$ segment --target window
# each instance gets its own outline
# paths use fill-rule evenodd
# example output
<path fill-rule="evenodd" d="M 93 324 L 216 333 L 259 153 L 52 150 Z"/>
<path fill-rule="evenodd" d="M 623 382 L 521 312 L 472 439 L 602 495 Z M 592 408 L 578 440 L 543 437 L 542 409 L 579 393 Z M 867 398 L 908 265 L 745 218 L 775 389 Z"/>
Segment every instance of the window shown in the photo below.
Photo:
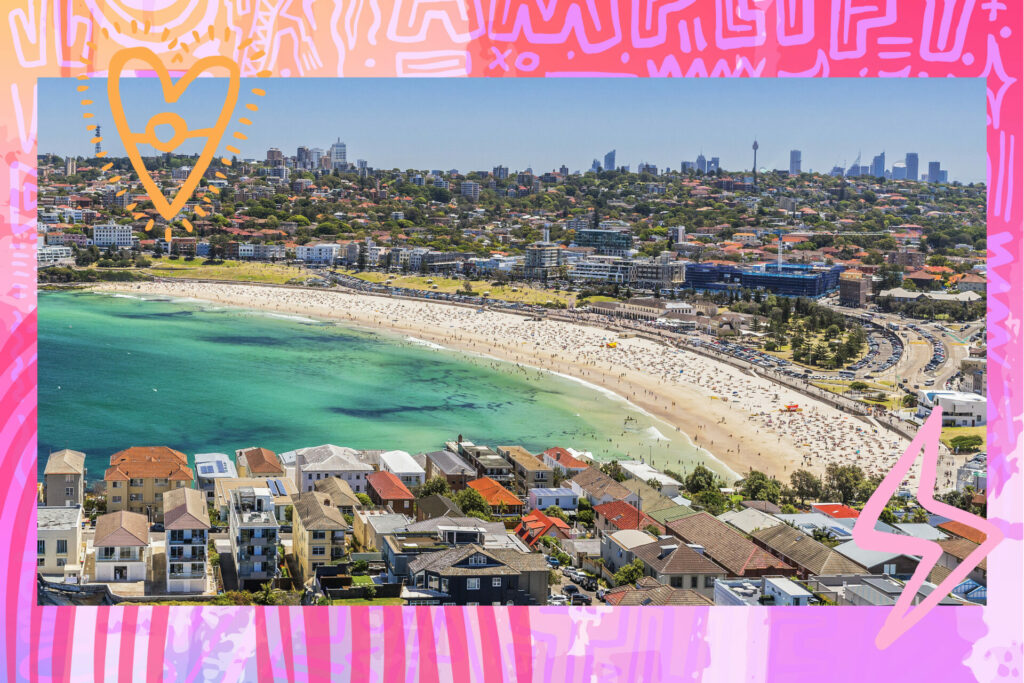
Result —
<path fill-rule="evenodd" d="M 448 591 L 449 583 L 447 578 L 442 578 L 441 581 L 441 589 L 444 593 Z"/>
<path fill-rule="evenodd" d="M 67 539 L 58 539 L 57 542 L 56 552 L 60 555 L 67 554 Z"/>
<path fill-rule="evenodd" d="M 65 495 L 71 497 L 69 496 L 74 496 L 74 488 L 72 487 L 66 487 L 65 490 Z"/>
<path fill-rule="evenodd" d="M 120 481 L 113 481 L 112 483 L 111 481 L 112 488 L 122 488 L 124 482 Z"/>
<path fill-rule="evenodd" d="M 485 556 L 479 554 L 475 554 L 470 559 L 469 564 L 474 565 L 486 565 L 487 561 Z"/>
<path fill-rule="evenodd" d="M 324 546 L 313 546 L 311 555 L 316 556 L 322 556 L 326 554 L 326 550 Z"/>
<path fill-rule="evenodd" d="M 480 586 L 480 578 L 467 578 L 466 589 L 469 590 L 479 590 Z"/>
<path fill-rule="evenodd" d="M 313 531 L 312 536 L 313 540 L 325 540 L 326 536 L 326 532 L 322 530 L 317 531 Z"/>
<path fill-rule="evenodd" d="M 670 583 L 671 587 L 676 588 L 682 588 L 682 577 L 675 576 L 670 578 Z"/>
<path fill-rule="evenodd" d="M 492 578 L 492 587 L 496 587 L 500 588 L 502 584 L 502 581 L 500 577 L 496 577 Z"/>
<path fill-rule="evenodd" d="M 65 566 L 66 564 L 66 559 L 64 558 L 58 558 L 56 562 L 56 566 L 61 567 Z"/>
<path fill-rule="evenodd" d="M 40 557 L 38 558 L 37 559 L 37 566 L 44 566 L 45 564 L 45 559 L 44 557 Z"/>
<path fill-rule="evenodd" d="M 705 576 L 704 581 L 704 588 L 714 588 L 715 582 L 715 578 L 712 576 Z"/>
<path fill-rule="evenodd" d="M 65 482 L 69 484 L 71 484 L 75 483 L 75 476 L 77 475 L 69 474 L 65 476 Z"/>
<path fill-rule="evenodd" d="M 698 586 L 698 577 L 696 576 L 692 576 L 690 582 L 690 588 L 695 590 Z"/>
<path fill-rule="evenodd" d="M 131 478 L 129 485 L 133 487 L 139 487 L 143 486 L 143 480 L 141 479 L 137 479 L 133 478 L 132 480 Z"/>
<path fill-rule="evenodd" d="M 45 540 L 37 540 L 37 554 L 45 554 Z"/>
<path fill-rule="evenodd" d="M 115 503 L 121 503 L 122 501 L 122 496 L 112 496 L 112 502 Z"/>
<path fill-rule="evenodd" d="M 883 565 L 883 573 L 888 575 L 892 575 L 896 574 L 896 564 L 895 563 L 891 564 L 887 564 Z"/>

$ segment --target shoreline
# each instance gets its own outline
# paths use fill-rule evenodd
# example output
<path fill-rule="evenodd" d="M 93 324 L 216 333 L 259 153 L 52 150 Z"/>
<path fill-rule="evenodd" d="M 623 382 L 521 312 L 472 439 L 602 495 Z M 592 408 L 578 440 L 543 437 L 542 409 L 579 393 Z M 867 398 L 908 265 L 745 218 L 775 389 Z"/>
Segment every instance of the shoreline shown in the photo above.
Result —
<path fill-rule="evenodd" d="M 620 338 L 619 333 L 563 321 L 533 321 L 510 313 L 464 309 L 435 302 L 380 297 L 342 290 L 284 289 L 245 283 L 158 282 L 96 283 L 89 290 L 188 298 L 262 311 L 270 311 L 347 322 L 363 329 L 399 333 L 449 350 L 468 353 L 550 372 L 617 396 L 651 418 L 669 425 L 701 452 L 701 457 L 716 461 L 736 475 L 755 468 L 788 484 L 790 472 L 803 468 L 821 475 L 829 462 L 860 464 L 867 474 L 884 474 L 907 445 L 889 434 L 868 434 L 868 428 L 851 416 L 778 385 L 700 356 L 637 337 Z M 804 413 L 780 414 L 773 407 L 796 401 L 806 408 Z M 669 457 L 653 456 L 650 463 L 661 470 L 681 468 Z M 607 348 L 604 341 L 618 340 L 617 349 Z"/>

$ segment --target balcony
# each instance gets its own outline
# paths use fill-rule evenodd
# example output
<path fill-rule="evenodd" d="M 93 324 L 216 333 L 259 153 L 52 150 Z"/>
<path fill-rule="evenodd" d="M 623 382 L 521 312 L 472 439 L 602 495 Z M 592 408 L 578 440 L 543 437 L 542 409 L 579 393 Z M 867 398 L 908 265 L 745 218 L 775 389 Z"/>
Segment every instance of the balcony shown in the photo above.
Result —
<path fill-rule="evenodd" d="M 178 537 L 177 539 L 172 533 L 168 537 L 168 543 L 171 545 L 207 545 L 207 538 L 203 535 L 194 535 L 190 538 Z"/>

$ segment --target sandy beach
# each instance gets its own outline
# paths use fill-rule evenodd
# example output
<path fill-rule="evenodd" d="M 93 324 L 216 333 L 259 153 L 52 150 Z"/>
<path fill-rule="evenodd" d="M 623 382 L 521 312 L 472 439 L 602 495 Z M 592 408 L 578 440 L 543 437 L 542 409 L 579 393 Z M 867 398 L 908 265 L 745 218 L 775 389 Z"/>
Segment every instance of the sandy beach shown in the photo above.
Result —
<path fill-rule="evenodd" d="M 104 283 L 93 286 L 93 290 L 189 298 L 254 309 L 346 321 L 365 328 L 390 330 L 456 350 L 486 355 L 571 376 L 613 392 L 684 433 L 736 473 L 756 468 L 788 483 L 790 474 L 801 467 L 822 475 L 828 463 L 857 464 L 869 475 L 886 473 L 909 443 L 904 439 L 787 388 L 695 354 L 636 337 L 621 338 L 617 333 L 561 321 L 535 321 L 516 315 L 415 300 L 385 298 L 337 290 L 324 291 L 243 285 L 184 282 Z M 668 453 L 652 455 L 651 464 L 660 469 L 681 467 Z M 801 412 L 783 413 L 780 409 L 791 403 L 800 404 Z M 906 483 L 916 485 L 918 467 L 914 465 Z M 606 345 L 616 340 L 615 349 Z"/>

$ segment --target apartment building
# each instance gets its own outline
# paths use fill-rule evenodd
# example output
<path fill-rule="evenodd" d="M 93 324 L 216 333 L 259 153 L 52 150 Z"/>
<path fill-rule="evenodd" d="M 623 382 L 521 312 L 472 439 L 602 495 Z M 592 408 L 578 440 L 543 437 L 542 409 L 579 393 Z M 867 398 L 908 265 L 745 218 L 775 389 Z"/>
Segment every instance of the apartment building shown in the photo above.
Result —
<path fill-rule="evenodd" d="M 346 558 L 347 550 L 346 538 L 351 529 L 342 514 L 332 503 L 330 496 L 319 492 L 306 492 L 295 496 L 294 501 L 292 548 L 303 582 L 314 576 L 316 567 Z"/>
<path fill-rule="evenodd" d="M 497 452 L 512 465 L 515 479 L 515 484 L 519 491 L 525 492 L 532 488 L 547 488 L 551 486 L 553 479 L 553 473 L 552 468 L 542 462 L 535 456 L 521 446 L 515 445 L 497 446 Z"/>
<path fill-rule="evenodd" d="M 279 575 L 278 558 L 279 526 L 275 513 L 274 498 L 269 488 L 242 487 L 231 491 L 231 502 L 229 514 L 229 536 L 240 588 L 254 587 Z"/>
<path fill-rule="evenodd" d="M 149 531 L 149 520 L 142 514 L 122 510 L 101 515 L 97 518 L 93 544 L 95 555 L 95 567 L 93 581 L 101 583 L 116 582 L 133 582 L 146 580 L 149 567 L 150 554 Z"/>
<path fill-rule="evenodd" d="M 82 542 L 82 508 L 74 506 L 40 506 L 37 511 L 37 572 L 57 581 L 74 583 L 78 582 L 82 569 L 84 557 L 84 550 Z"/>
<path fill-rule="evenodd" d="M 201 593 L 207 590 L 207 548 L 210 525 L 206 494 L 201 490 L 180 488 L 168 492 L 163 496 L 164 512 L 166 579 L 166 589 L 168 593 Z"/>
<path fill-rule="evenodd" d="M 126 511 L 141 514 L 152 523 L 161 523 L 163 519 L 163 494 L 177 488 L 192 488 L 194 477 L 185 454 L 164 446 L 130 447 L 111 456 L 110 465 L 104 475 L 108 512 Z"/>
<path fill-rule="evenodd" d="M 84 499 L 84 484 L 86 473 L 84 453 L 67 449 L 63 449 L 49 455 L 44 471 L 44 505 L 49 506 L 82 506 Z"/>

